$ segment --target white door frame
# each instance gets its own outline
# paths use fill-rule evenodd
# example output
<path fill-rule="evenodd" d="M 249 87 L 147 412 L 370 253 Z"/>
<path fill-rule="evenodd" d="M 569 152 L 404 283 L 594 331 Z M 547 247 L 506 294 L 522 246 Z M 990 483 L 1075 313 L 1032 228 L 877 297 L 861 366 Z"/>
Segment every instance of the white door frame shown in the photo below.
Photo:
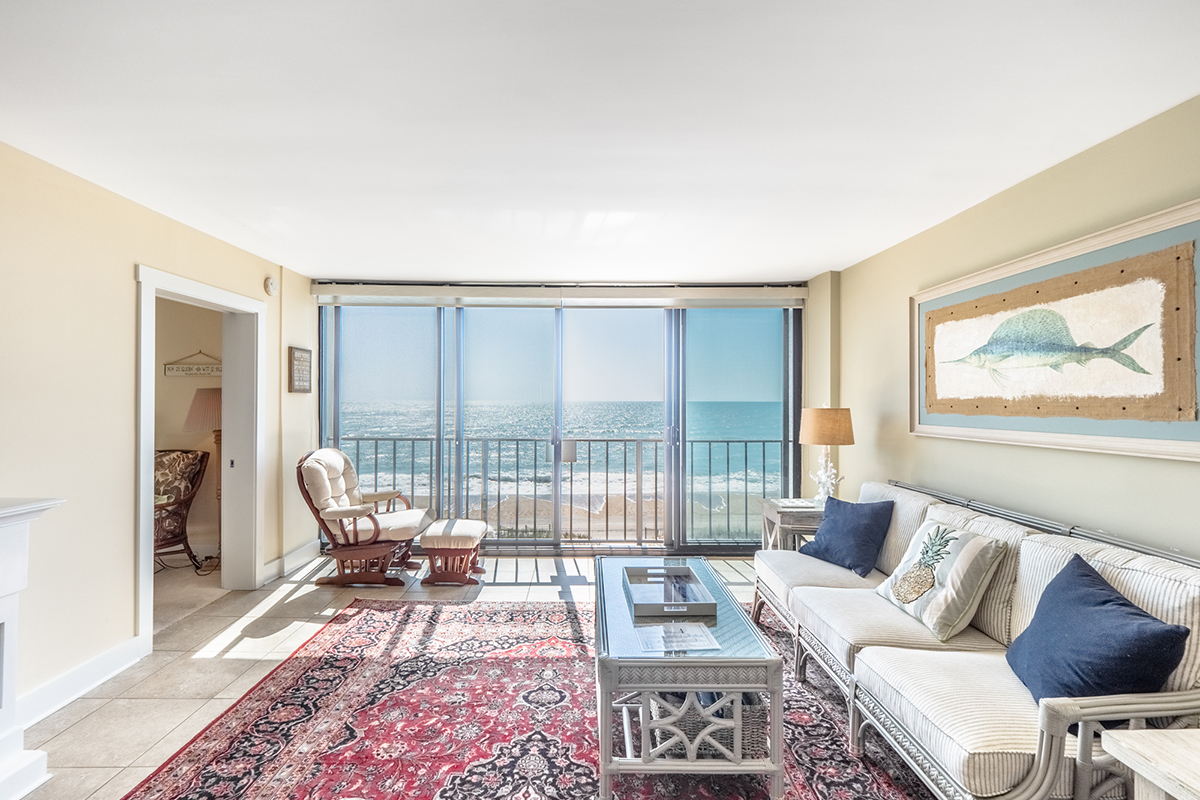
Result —
<path fill-rule="evenodd" d="M 137 265 L 138 307 L 136 541 L 137 607 L 136 636 L 149 638 L 153 631 L 153 487 L 156 363 L 155 347 L 156 301 L 159 297 L 224 313 L 223 336 L 222 415 L 221 516 L 222 586 L 229 589 L 256 589 L 264 582 L 262 553 L 265 522 L 265 489 L 262 475 L 265 463 L 265 391 L 266 303 L 139 264 Z"/>

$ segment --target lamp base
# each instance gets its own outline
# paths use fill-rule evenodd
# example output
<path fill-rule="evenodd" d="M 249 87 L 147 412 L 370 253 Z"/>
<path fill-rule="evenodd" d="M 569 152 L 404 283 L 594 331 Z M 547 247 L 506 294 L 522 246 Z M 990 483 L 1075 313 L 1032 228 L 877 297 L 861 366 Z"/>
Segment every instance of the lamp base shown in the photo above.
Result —
<path fill-rule="evenodd" d="M 823 509 L 827 499 L 835 494 L 837 485 L 845 478 L 838 475 L 836 469 L 832 464 L 830 457 L 830 449 L 827 444 L 823 449 L 818 461 L 818 470 L 814 473 L 810 473 L 810 477 L 817 483 L 817 493 L 813 499 L 814 507 Z"/>

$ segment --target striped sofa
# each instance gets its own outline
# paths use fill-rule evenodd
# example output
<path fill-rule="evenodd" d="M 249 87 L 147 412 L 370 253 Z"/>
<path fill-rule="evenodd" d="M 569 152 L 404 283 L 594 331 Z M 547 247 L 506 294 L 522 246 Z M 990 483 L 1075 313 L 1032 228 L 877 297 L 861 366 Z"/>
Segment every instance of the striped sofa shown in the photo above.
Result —
<path fill-rule="evenodd" d="M 894 500 L 893 518 L 874 571 L 867 578 L 796 552 L 772 550 L 756 553 L 755 619 L 767 605 L 790 627 L 795 640 L 797 675 L 801 680 L 810 661 L 826 671 L 846 695 L 852 732 L 851 752 L 862 753 L 862 736 L 867 726 L 874 728 L 905 758 L 938 797 L 957 800 L 993 797 L 1014 800 L 1121 798 L 1129 791 L 1127 771 L 1099 748 L 1098 720 L 1131 719 L 1135 727 L 1152 717 L 1157 725 L 1193 726 L 1200 711 L 1200 569 L 1113 546 L 1042 532 L 887 484 L 867 483 L 858 501 Z M 1006 663 L 1006 647 L 1028 626 L 1046 585 L 1076 552 L 1135 604 L 1165 621 L 1190 627 L 1185 657 L 1160 694 L 1110 697 L 1044 699 L 1039 706 Z M 1009 545 L 970 625 L 946 642 L 873 591 L 899 564 L 914 534 L 926 519 L 1006 541 Z"/>

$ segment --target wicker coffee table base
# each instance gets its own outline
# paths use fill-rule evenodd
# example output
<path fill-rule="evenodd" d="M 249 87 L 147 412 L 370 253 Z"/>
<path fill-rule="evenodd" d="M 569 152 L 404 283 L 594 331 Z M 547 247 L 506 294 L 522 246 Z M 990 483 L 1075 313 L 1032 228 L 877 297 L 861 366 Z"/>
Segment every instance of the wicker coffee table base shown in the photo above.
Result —
<path fill-rule="evenodd" d="M 600 800 L 612 798 L 612 775 L 623 773 L 671 773 L 766 774 L 770 780 L 770 795 L 773 800 L 783 797 L 782 734 L 782 669 L 779 662 L 752 661 L 719 663 L 714 659 L 679 660 L 671 665 L 600 658 L 598 665 L 600 752 Z M 745 692 L 760 692 L 770 697 L 765 707 L 743 704 Z M 612 731 L 619 720 L 623 736 L 617 738 L 621 753 L 614 752 L 614 737 L 603 732 Z M 701 693 L 715 693 L 719 698 L 707 704 L 700 699 Z"/>

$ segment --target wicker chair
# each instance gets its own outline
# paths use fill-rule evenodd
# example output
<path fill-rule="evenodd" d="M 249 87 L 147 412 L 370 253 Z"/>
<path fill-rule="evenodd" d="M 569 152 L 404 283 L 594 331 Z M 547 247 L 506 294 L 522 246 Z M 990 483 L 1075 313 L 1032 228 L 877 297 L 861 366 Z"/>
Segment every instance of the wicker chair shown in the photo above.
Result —
<path fill-rule="evenodd" d="M 155 498 L 154 513 L 154 552 L 156 558 L 164 555 L 185 554 L 195 568 L 199 569 L 201 563 L 192 550 L 188 541 L 187 522 L 190 508 L 203 479 L 209 458 L 209 452 L 188 450 L 158 450 L 155 454 L 154 487 Z"/>
<path fill-rule="evenodd" d="M 337 574 L 318 578 L 315 583 L 336 585 L 367 584 L 405 585 L 401 577 L 388 575 L 389 571 L 410 566 L 413 540 L 431 524 L 432 518 L 427 510 L 416 508 L 399 491 L 361 492 L 353 465 L 345 454 L 335 448 L 322 448 L 302 456 L 297 467 L 297 479 L 300 492 L 331 546 L 329 554 L 337 563 Z M 397 501 L 403 503 L 403 510 L 396 510 Z"/>

